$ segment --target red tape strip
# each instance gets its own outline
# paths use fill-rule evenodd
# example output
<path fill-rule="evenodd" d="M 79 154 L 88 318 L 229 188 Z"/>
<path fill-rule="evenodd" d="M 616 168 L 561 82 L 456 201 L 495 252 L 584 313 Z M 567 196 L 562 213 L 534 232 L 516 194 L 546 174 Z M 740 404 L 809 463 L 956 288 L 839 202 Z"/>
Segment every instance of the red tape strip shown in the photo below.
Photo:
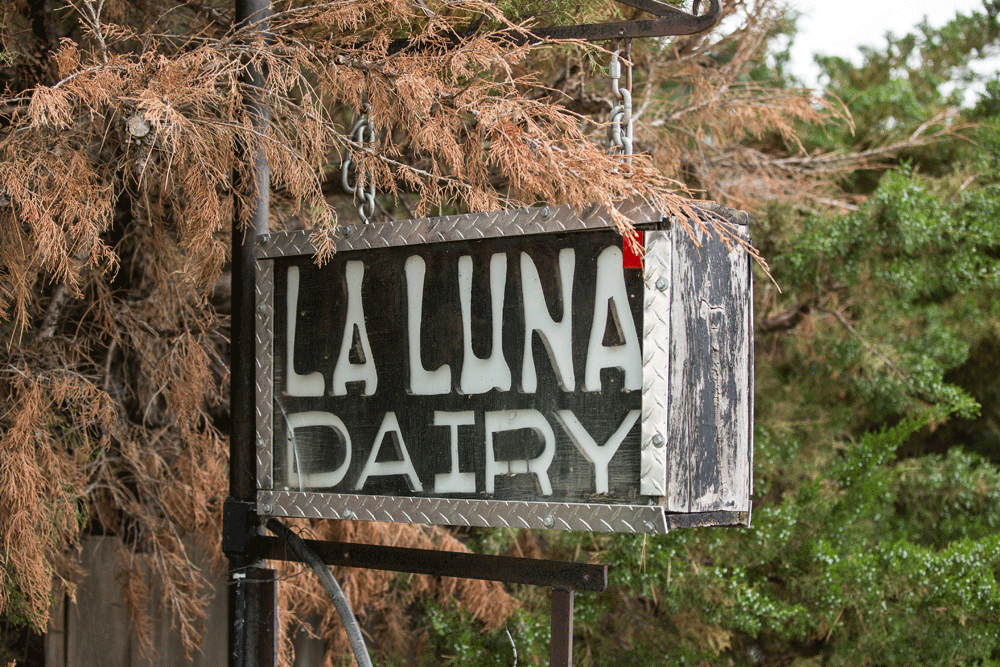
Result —
<path fill-rule="evenodd" d="M 642 252 L 644 245 L 644 232 L 640 231 L 635 231 L 632 238 L 637 242 L 636 244 L 630 243 L 629 237 L 623 236 L 622 254 L 623 258 L 623 269 L 643 269 Z"/>

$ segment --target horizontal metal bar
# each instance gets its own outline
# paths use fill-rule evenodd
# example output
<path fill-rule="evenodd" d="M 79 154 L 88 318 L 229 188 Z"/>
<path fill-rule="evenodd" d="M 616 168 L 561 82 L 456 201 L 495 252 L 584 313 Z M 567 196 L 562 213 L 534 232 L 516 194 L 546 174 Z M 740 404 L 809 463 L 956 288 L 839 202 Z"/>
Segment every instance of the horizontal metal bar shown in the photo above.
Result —
<path fill-rule="evenodd" d="M 565 40 L 574 39 L 593 41 L 688 35 L 695 34 L 709 30 L 717 23 L 721 15 L 720 0 L 711 0 L 710 6 L 707 12 L 701 15 L 690 14 L 659 2 L 644 0 L 623 0 L 621 4 L 627 4 L 656 15 L 658 18 L 650 20 L 639 20 L 534 28 L 526 32 L 539 39 Z"/>
<path fill-rule="evenodd" d="M 494 581 L 598 592 L 605 590 L 608 582 L 608 567 L 604 565 L 544 560 L 385 546 L 305 540 L 306 544 L 326 563 L 330 565 Z M 293 561 L 299 560 L 281 539 L 268 535 L 256 539 L 257 553 L 262 559 Z"/>

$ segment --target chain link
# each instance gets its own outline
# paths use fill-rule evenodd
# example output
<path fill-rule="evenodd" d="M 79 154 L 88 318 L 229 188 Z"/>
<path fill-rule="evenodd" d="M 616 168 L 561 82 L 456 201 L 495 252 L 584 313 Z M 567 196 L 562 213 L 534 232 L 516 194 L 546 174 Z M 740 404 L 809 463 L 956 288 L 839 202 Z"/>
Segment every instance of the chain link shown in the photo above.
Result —
<path fill-rule="evenodd" d="M 624 156 L 627 163 L 631 163 L 631 156 L 633 152 L 632 86 L 632 62 L 630 56 L 631 40 L 619 40 L 612 55 L 609 67 L 609 73 L 612 83 L 612 89 L 616 102 L 610 113 L 609 138 L 610 149 L 612 153 L 618 152 Z M 624 55 L 625 79 L 624 87 L 620 82 L 622 78 L 622 55 Z"/>
<path fill-rule="evenodd" d="M 345 191 L 358 197 L 362 200 L 357 212 L 364 223 L 368 223 L 370 219 L 374 214 L 376 190 L 374 180 L 362 171 L 356 167 L 349 152 L 342 166 L 342 186 Z M 366 103 L 362 109 L 362 113 L 351 128 L 350 136 L 367 151 L 373 151 L 375 136 L 374 126 L 369 120 L 368 113 L 370 106 Z M 353 186 L 350 182 L 350 171 L 354 168 L 357 177 Z M 367 182 L 365 188 L 358 193 L 358 181 Z"/>

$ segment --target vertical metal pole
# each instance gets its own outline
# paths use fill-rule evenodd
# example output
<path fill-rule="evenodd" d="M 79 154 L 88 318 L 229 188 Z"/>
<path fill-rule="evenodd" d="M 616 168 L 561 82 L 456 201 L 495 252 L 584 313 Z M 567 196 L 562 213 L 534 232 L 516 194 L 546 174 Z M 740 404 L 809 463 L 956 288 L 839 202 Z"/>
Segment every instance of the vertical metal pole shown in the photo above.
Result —
<path fill-rule="evenodd" d="M 260 150 L 252 156 L 244 154 L 240 159 L 253 161 L 253 168 L 249 180 L 238 173 L 234 174 L 235 190 L 248 201 L 244 208 L 238 198 L 233 217 L 232 248 L 231 388 L 230 467 L 230 494 L 225 512 L 223 544 L 230 559 L 229 586 L 229 667 L 267 667 L 274 664 L 276 644 L 274 628 L 275 580 L 268 570 L 257 569 L 253 555 L 247 553 L 251 538 L 260 531 L 256 518 L 256 463 L 254 306 L 256 289 L 253 250 L 257 236 L 268 232 L 269 196 L 269 172 Z M 257 128 L 267 127 L 268 115 L 257 91 L 263 87 L 266 73 L 249 64 L 241 76 L 244 92 L 243 106 Z M 256 24 L 253 34 L 264 34 L 264 21 L 270 14 L 270 0 L 236 0 L 236 25 Z M 245 218 L 250 220 L 249 228 L 240 228 L 239 221 Z"/>
<path fill-rule="evenodd" d="M 574 590 L 570 588 L 552 588 L 551 613 L 550 667 L 572 667 Z"/>

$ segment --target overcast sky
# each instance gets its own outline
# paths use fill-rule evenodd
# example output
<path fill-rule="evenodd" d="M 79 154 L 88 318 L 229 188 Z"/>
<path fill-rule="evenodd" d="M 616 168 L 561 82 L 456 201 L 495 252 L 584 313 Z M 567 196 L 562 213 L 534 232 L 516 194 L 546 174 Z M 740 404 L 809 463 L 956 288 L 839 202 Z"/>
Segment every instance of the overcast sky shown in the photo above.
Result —
<path fill-rule="evenodd" d="M 860 64 L 858 45 L 881 46 L 885 44 L 884 35 L 890 31 L 897 35 L 905 34 L 926 17 L 933 26 L 940 26 L 954 18 L 956 12 L 968 13 L 983 8 L 983 0 L 787 0 L 788 5 L 802 14 L 797 24 L 799 30 L 791 50 L 791 70 L 808 86 L 816 86 L 819 70 L 811 59 L 814 53 L 847 57 Z M 995 60 L 989 65 L 995 70 L 998 66 Z"/>

